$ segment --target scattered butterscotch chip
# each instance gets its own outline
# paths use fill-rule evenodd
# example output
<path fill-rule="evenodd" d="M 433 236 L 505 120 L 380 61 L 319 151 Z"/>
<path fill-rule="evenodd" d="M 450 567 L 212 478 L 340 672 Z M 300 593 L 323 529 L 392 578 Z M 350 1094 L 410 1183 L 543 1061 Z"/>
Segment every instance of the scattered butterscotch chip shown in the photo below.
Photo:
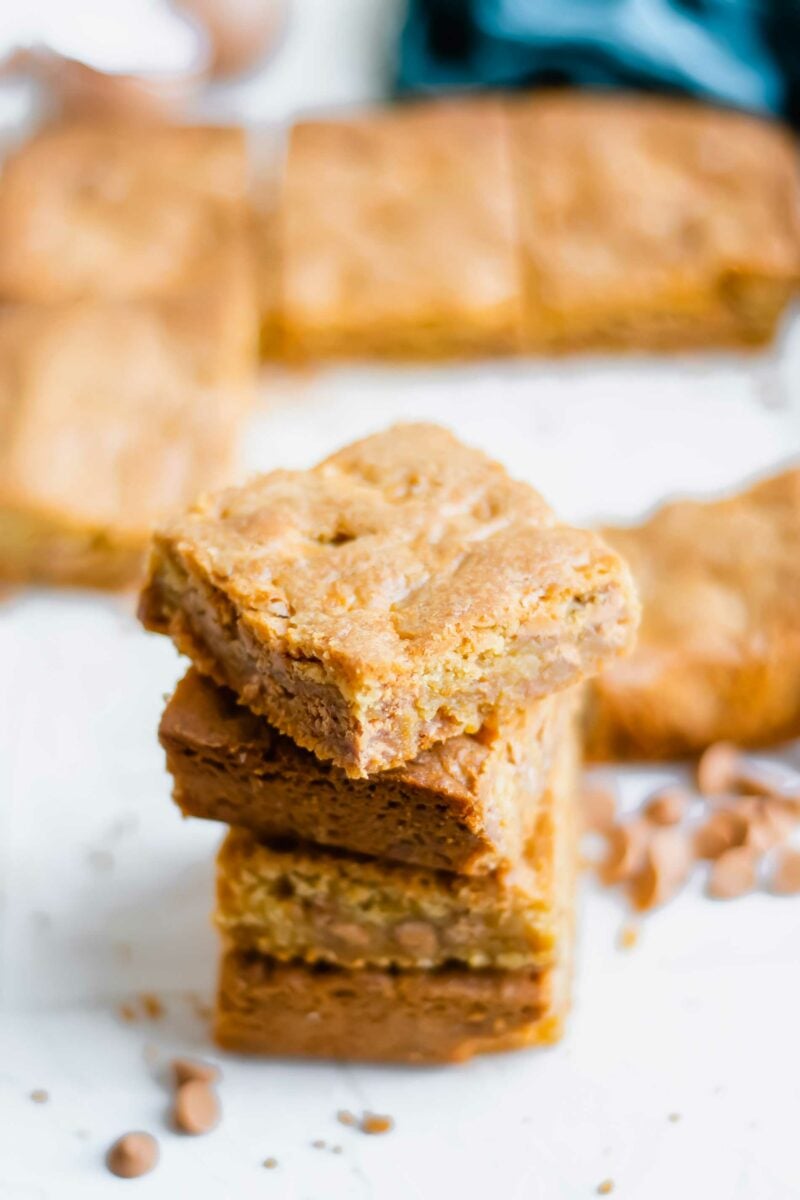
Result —
<path fill-rule="evenodd" d="M 394 1120 L 391 1116 L 369 1113 L 365 1113 L 362 1118 L 359 1127 L 362 1132 L 368 1134 L 383 1134 L 392 1130 L 394 1126 Z"/>
<path fill-rule="evenodd" d="M 735 790 L 741 769 L 741 759 L 739 749 L 731 742 L 717 742 L 708 747 L 699 759 L 696 776 L 698 789 L 703 796 L 714 796 Z"/>
<path fill-rule="evenodd" d="M 208 1133 L 218 1125 L 221 1115 L 219 1101 L 215 1091 L 208 1082 L 200 1079 L 193 1079 L 180 1086 L 177 1091 L 173 1112 L 174 1123 L 177 1129 L 191 1135 L 200 1135 Z"/>
<path fill-rule="evenodd" d="M 645 822 L 636 819 L 623 825 L 617 825 L 608 833 L 608 852 L 605 861 L 601 864 L 600 871 L 602 880 L 608 884 L 624 882 L 632 878 L 641 869 L 650 835 L 650 831 Z"/>
<path fill-rule="evenodd" d="M 263 1162 L 263 1166 L 267 1169 L 275 1169 L 278 1165 L 278 1160 L 273 1157 L 267 1157 Z"/>
<path fill-rule="evenodd" d="M 139 998 L 145 1015 L 149 1020 L 158 1020 L 162 1018 L 165 1011 L 164 1006 L 159 997 L 152 993 L 142 993 Z"/>
<path fill-rule="evenodd" d="M 672 897 L 683 885 L 688 877 L 691 866 L 691 857 L 686 837 L 677 830 L 664 828 L 656 830 L 646 848 L 643 866 L 631 881 L 631 900 L 641 912 L 660 906 Z"/>
<path fill-rule="evenodd" d="M 581 807 L 584 829 L 588 831 L 605 833 L 613 827 L 616 818 L 617 800 L 612 789 L 601 785 L 593 784 L 584 786 L 581 797 Z"/>
<path fill-rule="evenodd" d="M 34 1089 L 30 1094 L 30 1100 L 37 1104 L 44 1104 L 48 1102 L 50 1098 L 49 1093 L 46 1089 Z"/>
<path fill-rule="evenodd" d="M 339 1110 L 337 1113 L 337 1119 L 342 1125 L 349 1126 L 354 1126 L 358 1123 L 355 1115 L 351 1112 L 347 1110 Z"/>
<path fill-rule="evenodd" d="M 770 882 L 770 889 L 774 894 L 784 896 L 800 894 L 800 850 L 792 847 L 787 847 L 780 850 L 776 856 L 775 862 Z"/>
<path fill-rule="evenodd" d="M 637 945 L 639 938 L 639 927 L 628 924 L 621 928 L 618 938 L 618 944 L 621 949 L 628 950 L 633 948 Z"/>
<path fill-rule="evenodd" d="M 679 824 L 686 816 L 691 805 L 691 797 L 686 790 L 677 786 L 670 786 L 662 789 L 650 798 L 643 810 L 646 818 L 653 823 L 660 826 L 671 826 Z"/>
<path fill-rule="evenodd" d="M 750 846 L 737 846 L 724 852 L 713 864 L 709 878 L 706 894 L 717 899 L 728 899 L 737 898 L 753 890 L 756 884 L 758 857 Z"/>
<path fill-rule="evenodd" d="M 211 1084 L 219 1082 L 221 1075 L 220 1068 L 214 1064 L 202 1061 L 182 1058 L 177 1058 L 172 1061 L 171 1067 L 174 1084 L 178 1087 L 192 1081 L 199 1081 Z"/>
<path fill-rule="evenodd" d="M 741 845 L 747 835 L 748 825 L 745 816 L 732 808 L 725 808 L 714 811 L 705 823 L 696 831 L 694 839 L 694 851 L 698 858 L 714 860 L 731 848 Z"/>
<path fill-rule="evenodd" d="M 159 1156 L 159 1149 L 157 1141 L 152 1135 L 142 1132 L 131 1132 L 116 1140 L 107 1152 L 106 1163 L 109 1171 L 116 1176 L 123 1178 L 136 1178 L 151 1172 L 157 1164 Z"/>
<path fill-rule="evenodd" d="M 610 1195 L 614 1190 L 614 1181 L 611 1179 L 606 1179 L 599 1184 L 596 1190 L 598 1195 Z"/>

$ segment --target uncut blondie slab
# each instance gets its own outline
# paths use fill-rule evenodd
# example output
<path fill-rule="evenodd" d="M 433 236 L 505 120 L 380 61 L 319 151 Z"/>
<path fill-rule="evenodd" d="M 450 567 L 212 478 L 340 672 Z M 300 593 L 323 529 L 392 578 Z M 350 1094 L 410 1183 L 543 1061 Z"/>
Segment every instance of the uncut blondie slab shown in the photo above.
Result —
<path fill-rule="evenodd" d="M 682 101 L 579 93 L 539 94 L 509 105 L 518 195 L 525 282 L 525 345 L 532 351 L 568 351 L 586 349 L 668 349 L 763 343 L 770 338 L 800 278 L 800 180 L 795 144 L 785 129 L 758 119 Z"/>
<path fill-rule="evenodd" d="M 340 1060 L 429 1064 L 464 1061 L 480 1053 L 550 1044 L 560 1039 L 568 1010 L 570 973 L 566 965 L 544 971 L 482 971 L 452 967 L 433 971 L 342 970 L 338 968 L 281 963 L 244 951 L 228 949 L 223 957 L 215 1014 L 214 1038 L 223 1049 L 244 1053 Z"/>
<path fill-rule="evenodd" d="M 216 304 L 91 301 L 49 305 L 19 304 L 0 307 L 0 579 L 116 588 L 140 579 L 153 524 L 186 505 L 201 488 L 219 486 L 230 477 L 251 394 L 256 358 L 255 323 L 248 336 L 221 296 Z"/>
<path fill-rule="evenodd" d="M 503 468 L 433 425 L 404 425 L 357 442 L 306 472 L 277 471 L 202 501 L 157 532 L 139 613 L 147 628 L 168 634 L 196 665 L 300 745 L 359 777 L 408 762 L 433 743 L 480 727 L 499 703 L 510 709 L 574 683 L 629 647 L 637 624 L 637 603 L 626 565 L 596 535 L 562 525 L 532 487 L 510 480 Z"/>
<path fill-rule="evenodd" d="M 754 746 L 797 736 L 800 731 L 800 471 L 795 467 L 728 498 L 707 502 L 682 501 L 666 505 L 639 527 L 606 529 L 607 537 L 631 563 L 643 600 L 643 621 L 638 645 L 626 664 L 614 664 L 591 686 L 587 717 L 588 752 L 595 758 L 667 758 L 693 753 L 720 739 Z"/>
<path fill-rule="evenodd" d="M 358 357 L 431 358 L 512 352 L 519 349 L 522 293 L 507 122 L 501 101 L 485 99 L 403 105 L 346 119 L 299 122 L 291 131 L 280 208 L 282 350 L 293 358 Z"/>
<path fill-rule="evenodd" d="M 344 967 L 436 968 L 452 963 L 478 968 L 515 969 L 552 966 L 558 956 L 572 905 L 576 852 L 576 787 L 578 752 L 576 733 L 566 730 L 547 778 L 536 825 L 522 858 L 510 867 L 488 876 L 471 877 L 371 859 L 309 845 L 296 847 L 260 844 L 249 830 L 231 830 L 218 857 L 216 923 L 228 943 L 283 961 L 327 962 Z"/>
<path fill-rule="evenodd" d="M 472 735 L 460 734 L 421 753 L 413 762 L 366 779 L 349 780 L 341 769 L 321 760 L 236 703 L 234 695 L 191 669 L 179 684 L 162 717 L 159 734 L 174 781 L 174 798 L 185 815 L 211 819 L 251 830 L 259 839 L 314 842 L 376 857 L 480 876 L 519 859 L 536 825 L 545 780 L 554 749 L 573 707 L 569 691 L 535 702 Z"/>
<path fill-rule="evenodd" d="M 10 156 L 0 171 L 0 299 L 49 303 L 102 296 L 120 299 L 139 299 L 218 290 L 231 271 L 231 248 L 245 236 L 247 163 L 244 133 L 234 128 L 180 127 L 157 124 L 133 128 L 128 123 L 78 122 L 49 127 Z"/>

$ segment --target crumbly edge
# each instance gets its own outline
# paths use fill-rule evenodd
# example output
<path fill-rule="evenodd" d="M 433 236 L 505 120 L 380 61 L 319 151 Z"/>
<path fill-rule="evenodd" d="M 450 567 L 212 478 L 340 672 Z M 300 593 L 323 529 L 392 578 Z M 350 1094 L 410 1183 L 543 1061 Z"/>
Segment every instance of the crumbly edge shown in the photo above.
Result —
<path fill-rule="evenodd" d="M 149 581 L 143 593 L 139 614 L 146 627 L 169 635 L 203 673 L 236 692 L 241 701 L 303 747 L 337 764 L 354 779 L 409 762 L 430 745 L 462 732 L 476 732 L 501 700 L 507 708 L 520 707 L 536 698 L 564 688 L 597 670 L 607 658 L 626 650 L 635 624 L 636 601 L 623 581 L 604 580 L 593 587 L 588 580 L 584 596 L 569 591 L 551 600 L 552 626 L 560 635 L 519 632 L 469 657 L 457 652 L 442 656 L 420 684 L 388 692 L 383 681 L 345 689 L 318 658 L 297 659 L 282 652 L 279 646 L 261 643 L 225 595 L 174 554 L 168 544 L 157 545 Z"/>

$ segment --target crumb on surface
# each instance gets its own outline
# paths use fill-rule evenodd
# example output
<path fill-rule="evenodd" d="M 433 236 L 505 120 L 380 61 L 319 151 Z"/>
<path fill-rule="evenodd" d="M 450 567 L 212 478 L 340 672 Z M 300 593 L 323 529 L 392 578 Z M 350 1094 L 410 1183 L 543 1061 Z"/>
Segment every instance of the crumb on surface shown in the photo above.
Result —
<path fill-rule="evenodd" d="M 677 1112 L 673 1112 L 668 1115 L 668 1119 L 670 1123 L 675 1123 L 679 1122 L 682 1118 L 681 1114 Z"/>
<path fill-rule="evenodd" d="M 633 948 L 638 944 L 640 933 L 639 927 L 631 924 L 622 925 L 618 938 L 618 947 L 623 950 L 629 950 Z"/>
<path fill-rule="evenodd" d="M 370 1135 L 387 1133 L 394 1128 L 394 1121 L 392 1117 L 388 1115 L 365 1112 L 359 1124 L 359 1128 L 362 1132 Z"/>
<path fill-rule="evenodd" d="M 30 1100 L 37 1104 L 44 1104 L 48 1102 L 50 1098 L 49 1092 L 46 1089 L 38 1088 L 30 1091 Z"/>
<path fill-rule="evenodd" d="M 349 1126 L 355 1126 L 357 1123 L 357 1119 L 353 1113 L 347 1110 L 339 1110 L 337 1113 L 337 1119 L 342 1125 Z"/>
<path fill-rule="evenodd" d="M 118 1009 L 118 1014 L 123 1021 L 127 1023 L 133 1023 L 138 1019 L 138 1015 L 132 1004 L 125 1002 L 120 1005 Z"/>
<path fill-rule="evenodd" d="M 139 998 L 145 1015 L 149 1020 L 159 1020 L 165 1015 L 165 1006 L 159 997 L 153 993 L 142 993 Z"/>
<path fill-rule="evenodd" d="M 598 1185 L 596 1190 L 598 1195 L 610 1195 L 614 1190 L 614 1181 L 610 1178 L 603 1181 Z"/>
<path fill-rule="evenodd" d="M 324 1149 L 328 1146 L 324 1139 L 315 1139 L 311 1144 L 313 1148 L 318 1149 Z"/>
<path fill-rule="evenodd" d="M 267 1169 L 273 1169 L 277 1168 L 278 1164 L 278 1160 L 274 1157 L 270 1156 L 263 1160 L 263 1167 Z"/>

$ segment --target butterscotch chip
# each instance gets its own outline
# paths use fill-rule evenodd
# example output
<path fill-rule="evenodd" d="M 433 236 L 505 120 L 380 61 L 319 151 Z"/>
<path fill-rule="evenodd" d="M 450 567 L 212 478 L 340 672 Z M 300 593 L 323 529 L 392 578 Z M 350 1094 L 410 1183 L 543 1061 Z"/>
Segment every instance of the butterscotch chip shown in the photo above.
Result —
<path fill-rule="evenodd" d="M 655 794 L 646 804 L 643 811 L 647 819 L 659 826 L 672 826 L 680 823 L 688 813 L 691 803 L 691 797 L 684 789 L 677 787 L 667 787 Z"/>
<path fill-rule="evenodd" d="M 633 645 L 639 610 L 626 565 L 597 535 L 562 524 L 531 486 L 511 480 L 503 468 L 435 424 L 402 424 L 347 446 L 308 471 L 275 470 L 236 488 L 202 496 L 189 511 L 162 526 L 153 539 L 149 578 L 140 600 L 140 616 L 146 628 L 169 635 L 197 666 L 297 743 L 358 779 L 408 762 L 437 742 L 480 727 L 499 708 L 518 708 L 591 675 Z"/>
<path fill-rule="evenodd" d="M 631 882 L 631 898 L 638 909 L 645 911 L 661 905 L 671 898 L 683 885 L 688 877 L 691 865 L 691 857 L 686 836 L 674 829 L 657 829 L 645 850 L 645 860 L 641 869 Z"/>
<path fill-rule="evenodd" d="M 46 1089 L 34 1089 L 30 1094 L 30 1099 L 35 1103 L 40 1104 L 44 1104 L 48 1102 L 50 1098 L 49 1093 Z"/>
<path fill-rule="evenodd" d="M 136 1178 L 151 1172 L 158 1163 L 159 1155 L 158 1141 L 151 1135 L 144 1132 L 131 1132 L 119 1138 L 109 1149 L 106 1160 L 107 1167 L 112 1174 L 122 1178 Z"/>
<path fill-rule="evenodd" d="M 745 817 L 733 809 L 727 808 L 714 811 L 706 822 L 697 829 L 694 838 L 694 852 L 698 858 L 714 860 L 726 851 L 736 846 L 741 845 L 747 835 L 748 825 Z"/>
<path fill-rule="evenodd" d="M 614 1181 L 610 1179 L 606 1179 L 597 1186 L 597 1194 L 602 1195 L 610 1195 L 614 1190 Z"/>
<path fill-rule="evenodd" d="M 581 806 L 584 828 L 588 831 L 605 833 L 613 827 L 616 818 L 617 800 L 615 793 L 610 787 L 604 787 L 600 785 L 584 786 L 581 795 Z"/>
<path fill-rule="evenodd" d="M 160 1020 L 164 1015 L 165 1010 L 164 1005 L 160 998 L 156 995 L 152 993 L 143 993 L 140 997 L 140 1001 L 146 1017 L 151 1020 Z"/>
<path fill-rule="evenodd" d="M 774 894 L 783 896 L 800 894 L 800 850 L 786 847 L 780 850 L 777 854 L 770 882 L 770 889 Z"/>
<path fill-rule="evenodd" d="M 633 948 L 637 945 L 639 938 L 639 930 L 636 926 L 630 925 L 624 925 L 620 931 L 618 939 L 618 944 L 621 949 L 628 950 Z"/>
<path fill-rule="evenodd" d="M 365 1113 L 362 1118 L 359 1125 L 359 1129 L 366 1134 L 383 1134 L 391 1131 L 394 1127 L 394 1121 L 392 1116 L 369 1113 Z"/>
<path fill-rule="evenodd" d="M 275 1169 L 278 1165 L 278 1160 L 273 1157 L 269 1157 L 264 1160 L 263 1165 L 266 1169 Z"/>
<path fill-rule="evenodd" d="M 355 1126 L 357 1123 L 357 1119 L 353 1113 L 347 1110 L 339 1110 L 337 1113 L 337 1119 L 342 1125 L 349 1126 Z"/>
<path fill-rule="evenodd" d="M 600 876 L 604 883 L 611 885 L 631 879 L 642 866 L 650 832 L 645 822 L 634 819 L 626 824 L 616 826 L 609 832 L 607 857 L 600 867 Z"/>
<path fill-rule="evenodd" d="M 730 742 L 717 742 L 710 746 L 701 756 L 697 765 L 697 787 L 703 796 L 715 796 L 727 793 L 736 788 L 741 766 L 741 757 L 738 748 Z"/>
<path fill-rule="evenodd" d="M 749 846 L 737 846 L 724 852 L 713 864 L 709 878 L 707 889 L 707 894 L 713 898 L 722 899 L 737 898 L 752 891 L 756 887 L 758 858 L 755 852 Z"/>
<path fill-rule="evenodd" d="M 195 1079 L 185 1083 L 178 1088 L 173 1111 L 174 1124 L 180 1131 L 193 1135 L 201 1135 L 209 1132 L 217 1126 L 221 1115 L 219 1103 L 216 1093 L 207 1081 Z"/>
<path fill-rule="evenodd" d="M 220 1068 L 214 1064 L 190 1059 L 176 1058 L 172 1063 L 172 1074 L 177 1088 L 191 1081 L 199 1081 L 211 1084 L 218 1082 L 221 1077 Z"/>

